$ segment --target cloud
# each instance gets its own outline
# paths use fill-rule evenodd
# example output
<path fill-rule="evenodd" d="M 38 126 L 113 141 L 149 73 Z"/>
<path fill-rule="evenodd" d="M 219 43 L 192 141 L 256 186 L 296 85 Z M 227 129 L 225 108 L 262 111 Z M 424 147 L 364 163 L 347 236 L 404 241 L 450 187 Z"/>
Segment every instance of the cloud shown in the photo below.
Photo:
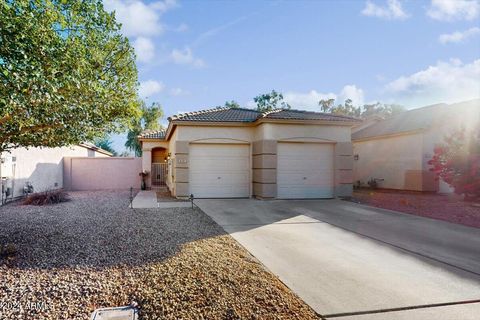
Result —
<path fill-rule="evenodd" d="M 183 89 L 176 87 L 178 88 L 173 88 L 169 90 L 170 95 L 175 96 L 184 96 L 189 94 L 189 92 Z"/>
<path fill-rule="evenodd" d="M 153 41 L 152 41 L 148 38 L 142 37 L 138 37 L 133 43 L 137 57 L 137 61 L 142 62 L 148 62 L 152 60 L 155 54 L 155 47 Z"/>
<path fill-rule="evenodd" d="M 427 11 L 427 15 L 431 18 L 437 20 L 443 21 L 466 20 L 472 20 L 479 16 L 480 12 L 480 0 L 431 0 L 431 4 Z"/>
<path fill-rule="evenodd" d="M 202 59 L 194 57 L 192 50 L 189 47 L 185 47 L 183 50 L 179 49 L 175 49 L 171 51 L 170 57 L 172 61 L 176 64 L 185 65 L 192 65 L 192 66 L 197 68 L 201 68 L 205 66 L 205 62 Z"/>
<path fill-rule="evenodd" d="M 366 16 L 370 16 L 390 20 L 401 20 L 408 19 L 409 15 L 402 7 L 402 3 L 398 0 L 387 0 L 387 6 L 380 6 L 376 4 L 369 0 L 366 3 L 364 8 L 361 13 Z"/>
<path fill-rule="evenodd" d="M 172 28 L 173 31 L 178 32 L 184 32 L 188 30 L 189 30 L 189 26 L 185 23 L 182 23 L 176 27 Z"/>
<path fill-rule="evenodd" d="M 407 76 L 403 76 L 391 82 L 386 85 L 386 92 L 398 102 L 408 105 L 422 105 L 441 102 L 448 103 L 476 98 L 480 98 L 480 58 L 471 63 L 465 64 L 460 59 L 452 59 L 447 62 L 439 61 L 436 65 L 430 66 L 425 69 Z"/>
<path fill-rule="evenodd" d="M 284 94 L 284 101 L 291 105 L 293 109 L 294 108 L 309 110 L 319 110 L 318 102 L 323 99 L 336 99 L 337 95 L 333 93 L 321 93 L 315 90 L 312 90 L 306 93 L 296 92 L 288 92 Z"/>
<path fill-rule="evenodd" d="M 345 85 L 342 89 L 338 94 L 330 92 L 331 93 L 322 93 L 315 90 L 310 91 L 305 93 L 299 92 L 286 92 L 284 95 L 284 100 L 294 108 L 308 110 L 317 111 L 321 110 L 319 108 L 318 102 L 323 99 L 335 99 L 337 103 L 343 103 L 347 99 L 352 99 L 354 105 L 363 105 L 364 101 L 364 94 L 362 89 L 358 88 L 354 85 Z M 252 101 L 253 105 L 249 105 L 249 107 L 256 107 Z"/>
<path fill-rule="evenodd" d="M 163 91 L 165 87 L 163 83 L 155 80 L 148 80 L 140 83 L 139 91 L 139 95 L 143 98 L 151 97 L 151 96 L 161 92 Z"/>
<path fill-rule="evenodd" d="M 158 1 L 148 4 L 138 0 L 105 0 L 104 4 L 107 11 L 115 11 L 116 18 L 122 25 L 122 30 L 125 35 L 129 37 L 148 36 L 160 35 L 165 29 L 160 20 L 161 15 L 170 9 L 176 7 L 176 1 L 168 0 L 162 1 Z"/>
<path fill-rule="evenodd" d="M 363 105 L 364 103 L 364 93 L 362 89 L 358 88 L 354 85 L 346 85 L 341 91 L 338 97 L 338 103 L 343 103 L 346 99 L 351 99 L 354 105 Z"/>
<path fill-rule="evenodd" d="M 457 31 L 450 34 L 443 34 L 439 36 L 439 42 L 443 44 L 446 44 L 450 42 L 455 43 L 459 43 L 464 41 L 468 39 L 469 38 L 474 37 L 478 35 L 480 35 L 480 28 L 478 27 L 473 27 L 469 29 L 462 32 L 461 31 Z"/>
<path fill-rule="evenodd" d="M 166 12 L 171 9 L 178 7 L 178 2 L 175 0 L 166 0 L 162 1 L 156 1 L 150 4 L 150 5 L 153 9 L 158 11 L 162 13 Z"/>
<path fill-rule="evenodd" d="M 252 13 L 245 15 L 239 17 L 224 24 L 210 29 L 200 34 L 195 40 L 192 44 L 193 48 L 200 45 L 210 38 L 213 37 L 227 29 L 240 23 L 248 19 L 253 16 L 258 14 L 258 12 L 252 12 Z"/>

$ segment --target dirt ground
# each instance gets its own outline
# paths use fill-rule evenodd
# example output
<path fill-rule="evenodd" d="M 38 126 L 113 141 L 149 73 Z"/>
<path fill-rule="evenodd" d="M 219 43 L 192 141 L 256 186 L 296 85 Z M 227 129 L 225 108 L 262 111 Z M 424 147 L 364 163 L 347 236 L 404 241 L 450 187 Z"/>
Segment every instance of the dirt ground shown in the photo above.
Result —
<path fill-rule="evenodd" d="M 393 210 L 416 215 L 437 219 L 473 227 L 480 228 L 480 204 L 478 203 L 464 201 L 463 197 L 454 194 L 446 195 L 426 193 L 388 190 L 376 190 L 363 189 L 354 191 L 352 201 L 370 205 L 376 207 Z"/>

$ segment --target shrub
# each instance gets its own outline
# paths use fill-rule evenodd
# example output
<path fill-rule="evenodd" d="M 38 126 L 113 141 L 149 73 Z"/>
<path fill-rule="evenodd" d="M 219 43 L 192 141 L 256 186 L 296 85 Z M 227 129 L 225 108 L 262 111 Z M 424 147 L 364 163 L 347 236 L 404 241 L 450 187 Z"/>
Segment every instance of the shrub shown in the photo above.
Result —
<path fill-rule="evenodd" d="M 6 257 L 4 258 L 6 258 L 15 256 L 17 253 L 17 249 L 15 245 L 11 243 L 7 243 L 6 245 L 0 245 L 0 258 Z"/>
<path fill-rule="evenodd" d="M 44 192 L 36 193 L 27 196 L 23 202 L 24 205 L 47 205 L 60 203 L 69 201 L 68 193 L 61 189 L 56 190 L 48 190 Z"/>
<path fill-rule="evenodd" d="M 454 188 L 455 193 L 464 195 L 466 200 L 472 200 L 480 198 L 480 133 L 476 132 L 467 132 L 464 130 L 460 130 L 445 138 L 445 142 L 437 146 L 434 150 L 434 157 L 427 163 L 433 167 L 430 170 L 436 173 L 437 177 L 441 179 Z"/>
<path fill-rule="evenodd" d="M 17 259 L 18 250 L 15 244 L 11 243 L 6 243 L 8 244 L 2 245 L 0 243 L 0 265 L 4 264 L 8 266 L 12 266 L 16 263 Z"/>

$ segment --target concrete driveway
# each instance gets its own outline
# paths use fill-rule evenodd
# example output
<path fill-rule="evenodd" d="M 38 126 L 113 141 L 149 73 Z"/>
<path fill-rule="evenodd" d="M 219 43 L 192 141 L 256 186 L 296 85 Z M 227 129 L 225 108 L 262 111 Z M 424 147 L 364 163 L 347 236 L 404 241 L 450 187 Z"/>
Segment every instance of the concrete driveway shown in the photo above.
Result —
<path fill-rule="evenodd" d="M 210 216 L 325 319 L 380 319 L 437 320 L 480 319 L 480 230 L 439 221 L 356 204 L 339 200 L 289 200 L 261 201 L 250 199 L 226 200 L 206 200 L 196 200 L 197 205 Z"/>

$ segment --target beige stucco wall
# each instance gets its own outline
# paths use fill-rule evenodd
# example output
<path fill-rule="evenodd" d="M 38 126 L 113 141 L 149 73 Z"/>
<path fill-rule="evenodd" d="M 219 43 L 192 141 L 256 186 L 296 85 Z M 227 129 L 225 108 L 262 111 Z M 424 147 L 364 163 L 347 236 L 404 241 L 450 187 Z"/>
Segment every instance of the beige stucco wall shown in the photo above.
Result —
<path fill-rule="evenodd" d="M 12 169 L 14 176 L 13 186 L 14 190 L 14 197 L 18 197 L 23 195 L 23 188 L 27 182 L 31 183 L 34 188 L 34 192 L 39 192 L 52 189 L 63 188 L 63 161 L 64 157 L 108 157 L 107 155 L 91 150 L 81 146 L 73 146 L 71 147 L 47 148 L 18 148 L 13 150 L 9 153 L 2 154 L 2 157 L 17 157 Z M 4 167 L 4 174 L 6 172 Z"/>
<path fill-rule="evenodd" d="M 191 144 L 198 143 L 218 143 L 225 144 L 246 143 L 250 144 L 252 157 L 251 162 L 251 195 L 263 198 L 276 198 L 276 141 L 317 142 L 335 143 L 336 148 L 335 185 L 336 195 L 347 196 L 351 194 L 352 184 L 352 171 L 351 130 L 349 126 L 327 125 L 318 124 L 314 125 L 300 124 L 264 123 L 256 126 L 232 126 L 210 125 L 192 126 L 180 125 L 176 126 L 168 142 L 153 141 L 149 142 L 143 142 L 143 168 L 149 171 L 151 160 L 150 150 L 155 147 L 168 145 L 167 147 L 170 154 L 169 173 L 167 180 L 167 185 L 174 196 L 184 197 L 189 195 L 188 177 L 189 173 L 189 149 Z"/>
<path fill-rule="evenodd" d="M 256 126 L 226 126 L 178 126 L 175 131 L 176 136 L 171 138 L 176 140 L 177 144 L 171 144 L 173 150 L 170 150 L 176 159 L 173 159 L 175 177 L 172 183 L 173 189 L 177 188 L 174 194 L 178 196 L 188 195 L 188 180 L 184 179 L 188 176 L 188 145 L 192 143 L 249 143 L 251 147 L 252 161 L 251 169 L 252 183 L 252 195 L 261 198 L 276 198 L 276 141 L 319 142 L 338 142 L 342 146 L 335 155 L 339 162 L 336 166 L 336 195 L 346 196 L 351 194 L 352 184 L 352 157 L 350 140 L 351 136 L 351 129 L 347 126 L 292 124 L 270 123 L 263 123 Z M 180 145 L 182 146 L 182 151 L 174 150 Z"/>
<path fill-rule="evenodd" d="M 148 172 L 150 174 L 151 171 L 152 155 L 152 149 L 158 147 L 162 147 L 168 149 L 169 145 L 168 142 L 164 141 L 143 141 L 142 144 L 142 155 L 141 159 L 142 163 L 141 170 L 144 171 Z M 146 184 L 147 188 L 151 187 L 151 182 L 150 175 L 149 175 L 146 179 Z"/>
<path fill-rule="evenodd" d="M 351 142 L 351 128 L 347 126 L 323 125 L 297 124 L 264 123 L 261 123 L 255 132 L 255 140 L 274 140 L 297 139 L 304 141 L 309 141 L 309 138 L 335 142 Z"/>
<path fill-rule="evenodd" d="M 81 157 L 64 157 L 64 173 L 65 189 L 70 190 L 96 190 L 119 189 L 128 189 L 132 187 L 136 189 L 140 188 L 141 179 L 139 175 L 142 167 L 142 158 L 124 157 L 94 158 Z"/>
<path fill-rule="evenodd" d="M 392 137 L 353 142 L 354 149 L 353 154 L 358 155 L 359 159 L 353 161 L 354 182 L 361 181 L 364 185 L 372 178 L 380 178 L 385 180 L 378 185 L 383 188 L 396 189 L 405 189 L 406 185 L 413 190 L 421 190 L 421 184 L 412 187 L 412 183 L 405 179 L 407 174 L 410 178 L 417 172 L 421 172 L 423 168 L 422 156 L 423 150 L 423 137 L 421 133 L 417 133 Z"/>
<path fill-rule="evenodd" d="M 178 134 L 175 140 L 184 141 L 194 141 L 208 139 L 231 139 L 247 141 L 249 142 L 253 140 L 255 129 L 255 127 L 251 127 L 217 126 L 178 126 L 176 130 Z"/>

